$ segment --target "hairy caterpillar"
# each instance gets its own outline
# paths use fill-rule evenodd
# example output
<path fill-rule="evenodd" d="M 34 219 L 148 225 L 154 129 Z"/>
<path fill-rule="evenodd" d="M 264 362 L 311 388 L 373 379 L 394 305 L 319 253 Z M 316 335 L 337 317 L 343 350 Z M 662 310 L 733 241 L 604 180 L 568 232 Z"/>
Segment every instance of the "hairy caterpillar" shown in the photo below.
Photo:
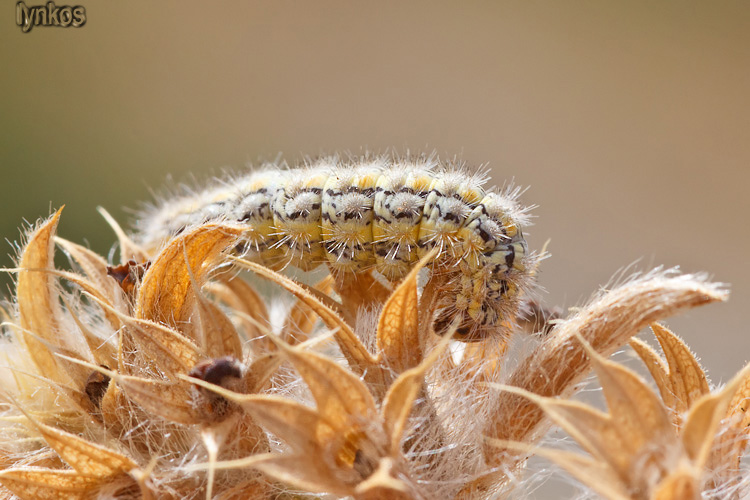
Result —
<path fill-rule="evenodd" d="M 388 158 L 364 158 L 344 163 L 330 157 L 297 169 L 268 165 L 256 171 L 195 193 L 169 200 L 145 214 L 138 224 L 141 242 L 152 247 L 188 227 L 215 220 L 232 220 L 247 226 L 243 250 L 245 257 L 275 268 L 293 265 L 308 271 L 325 262 L 334 273 L 356 273 L 374 269 L 392 282 L 404 277 L 418 260 L 436 246 L 439 252 L 433 263 L 433 272 L 447 273 L 446 289 L 435 319 L 435 332 L 440 333 L 457 326 L 457 336 L 466 340 L 477 340 L 502 330 L 500 323 L 515 317 L 524 291 L 533 281 L 535 258 L 529 251 L 521 229 L 528 221 L 527 211 L 517 203 L 518 189 L 486 192 L 482 187 L 484 180 L 457 167 L 443 165 L 431 159 L 407 160 Z"/>

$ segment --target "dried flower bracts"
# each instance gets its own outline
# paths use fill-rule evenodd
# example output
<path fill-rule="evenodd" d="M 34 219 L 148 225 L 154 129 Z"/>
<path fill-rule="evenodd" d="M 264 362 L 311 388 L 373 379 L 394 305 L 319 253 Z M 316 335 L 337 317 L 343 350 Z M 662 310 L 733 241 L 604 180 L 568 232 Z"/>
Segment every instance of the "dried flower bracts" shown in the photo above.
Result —
<path fill-rule="evenodd" d="M 554 423 L 569 433 L 590 456 L 550 449 L 537 449 L 533 451 L 552 460 L 605 498 L 613 500 L 636 498 L 698 499 L 706 495 L 716 498 L 738 497 L 744 478 L 739 466 L 741 455 L 746 445 L 745 428 L 747 401 L 750 396 L 747 386 L 750 364 L 720 390 L 710 391 L 703 371 L 685 344 L 662 325 L 654 324 L 652 328 L 662 346 L 666 361 L 641 341 L 634 339 L 631 343 L 648 367 L 661 394 L 661 398 L 632 370 L 605 359 L 583 341 L 601 385 L 609 412 L 605 413 L 582 403 L 540 396 L 511 386 L 500 386 L 502 390 L 526 398 L 541 409 Z M 529 450 L 528 445 L 489 439 L 491 445 Z"/>
<path fill-rule="evenodd" d="M 654 272 L 612 289 L 556 325 L 524 358 L 510 361 L 506 341 L 493 336 L 469 345 L 436 334 L 431 320 L 446 298 L 441 274 L 428 272 L 438 250 L 423 255 L 392 288 L 366 273 L 328 277 L 310 287 L 234 253 L 245 227 L 228 222 L 208 222 L 183 231 L 152 253 L 143 251 L 117 228 L 125 262 L 109 263 L 91 251 L 56 236 L 59 212 L 31 231 L 14 271 L 18 282 L 3 349 L 11 373 L 0 386 L 3 419 L 0 428 L 0 492 L 22 498 L 172 498 L 257 499 L 319 497 L 366 499 L 499 498 L 511 491 L 529 455 L 537 452 L 558 462 L 595 491 L 611 498 L 682 498 L 712 491 L 737 492 L 745 485 L 746 471 L 740 461 L 746 442 L 748 379 L 745 370 L 724 388 L 712 391 L 702 370 L 681 340 L 662 327 L 654 326 L 665 359 L 640 341 L 631 342 L 656 381 L 660 397 L 632 372 L 603 358 L 626 344 L 643 327 L 688 308 L 727 298 L 722 288 L 696 277 Z M 608 414 L 567 400 L 592 368 L 598 374 L 609 408 Z M 237 274 L 242 267 L 279 285 L 294 302 L 285 308 L 264 299 Z M 551 425 L 566 429 L 591 457 L 537 448 L 538 441 Z M 73 271 L 57 270 L 52 259 L 56 245 L 69 255 Z"/>

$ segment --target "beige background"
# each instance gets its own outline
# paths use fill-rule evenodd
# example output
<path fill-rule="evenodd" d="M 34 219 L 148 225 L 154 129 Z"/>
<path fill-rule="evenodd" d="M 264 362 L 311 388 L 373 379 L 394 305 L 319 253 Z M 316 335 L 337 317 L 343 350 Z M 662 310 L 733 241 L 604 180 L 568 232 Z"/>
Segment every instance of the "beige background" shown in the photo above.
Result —
<path fill-rule="evenodd" d="M 750 164 L 750 5 L 746 2 L 277 2 L 80 2 L 87 8 L 88 23 L 81 29 L 37 28 L 27 35 L 14 25 L 14 2 L 4 2 L 0 11 L 0 117 L 0 237 L 16 240 L 22 219 L 33 220 L 66 203 L 60 234 L 107 253 L 114 237 L 94 209 L 102 204 L 123 222 L 130 217 L 123 207 L 137 207 L 171 173 L 179 180 L 194 172 L 200 179 L 225 166 L 242 167 L 248 161 L 350 150 L 435 150 L 445 156 L 459 155 L 471 164 L 489 163 L 495 184 L 510 179 L 530 188 L 522 199 L 538 206 L 528 240 L 537 249 L 549 238 L 551 255 L 539 276 L 549 303 L 578 306 L 620 269 L 636 262 L 634 269 L 679 265 L 685 271 L 708 271 L 716 280 L 731 283 L 732 297 L 728 304 L 710 306 L 670 322 L 709 366 L 714 383 L 726 379 L 749 359 L 750 347 L 746 317 L 750 300 L 750 273 L 747 266 Z"/>

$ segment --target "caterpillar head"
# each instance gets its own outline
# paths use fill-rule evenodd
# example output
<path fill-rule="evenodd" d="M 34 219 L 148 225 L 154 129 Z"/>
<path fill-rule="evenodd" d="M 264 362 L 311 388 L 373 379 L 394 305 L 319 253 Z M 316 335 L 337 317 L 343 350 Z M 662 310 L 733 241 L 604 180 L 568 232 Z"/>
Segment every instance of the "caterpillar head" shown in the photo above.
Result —
<path fill-rule="evenodd" d="M 439 300 L 434 322 L 434 330 L 440 336 L 455 330 L 454 339 L 469 342 L 481 341 L 489 337 L 507 337 L 516 319 L 524 290 L 530 286 L 533 280 L 533 263 L 527 253 L 525 240 L 520 239 L 497 248 L 481 257 L 477 266 L 462 265 L 459 271 Z"/>

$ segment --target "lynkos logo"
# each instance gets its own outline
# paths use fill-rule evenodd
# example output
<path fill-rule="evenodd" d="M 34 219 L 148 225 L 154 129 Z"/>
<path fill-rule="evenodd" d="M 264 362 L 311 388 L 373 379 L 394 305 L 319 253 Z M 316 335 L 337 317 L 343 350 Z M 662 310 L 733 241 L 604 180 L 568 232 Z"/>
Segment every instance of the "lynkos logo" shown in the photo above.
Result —
<path fill-rule="evenodd" d="M 16 24 L 21 27 L 23 33 L 29 33 L 34 26 L 82 27 L 86 22 L 86 14 L 85 7 L 81 6 L 63 6 L 59 7 L 55 6 L 54 2 L 50 1 L 44 6 L 34 6 L 28 7 L 23 1 L 19 1 L 16 5 Z"/>

